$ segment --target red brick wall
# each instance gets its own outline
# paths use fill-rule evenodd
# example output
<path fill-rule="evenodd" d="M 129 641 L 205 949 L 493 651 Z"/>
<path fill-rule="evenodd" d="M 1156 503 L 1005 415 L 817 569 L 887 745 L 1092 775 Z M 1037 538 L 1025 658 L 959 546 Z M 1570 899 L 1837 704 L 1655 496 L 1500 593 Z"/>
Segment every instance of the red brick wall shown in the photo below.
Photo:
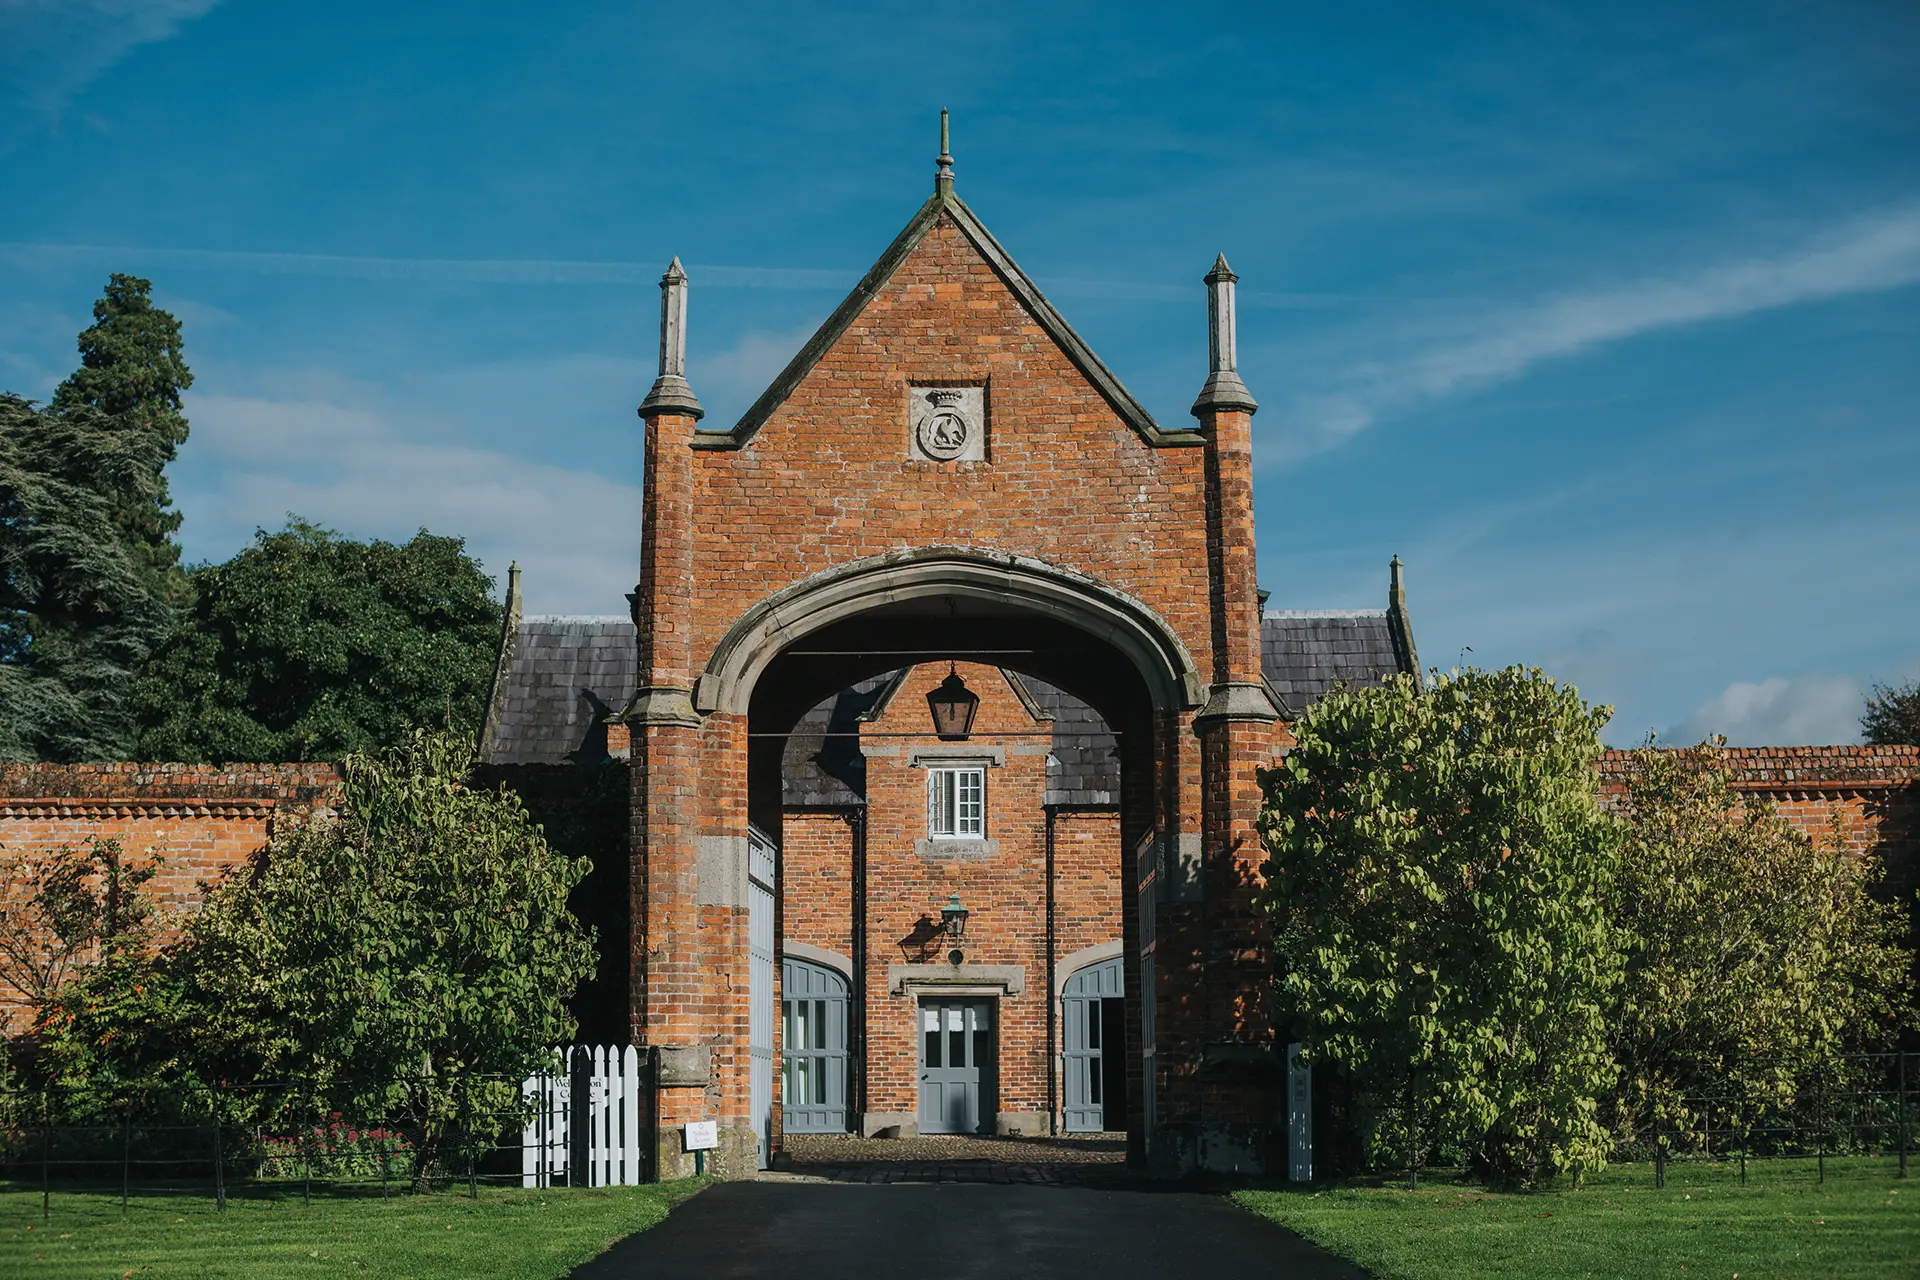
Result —
<path fill-rule="evenodd" d="M 139 858 L 157 853 L 164 861 L 150 887 L 163 913 L 185 911 L 198 901 L 202 887 L 267 843 L 276 821 L 339 804 L 340 778 L 331 765 L 237 765 L 224 767 L 177 764 L 110 763 L 78 765 L 0 765 L 0 848 L 10 855 L 32 856 L 62 845 L 78 845 L 89 836 L 119 839 L 126 853 Z M 16 1025 L 22 1011 L 0 989 L 0 1033 Z"/>
<path fill-rule="evenodd" d="M 1839 817 L 1845 851 L 1851 856 L 1886 856 L 1914 849 L 1920 829 L 1920 746 L 1854 746 L 1720 748 L 1721 758 L 1735 790 L 1772 801 L 1780 814 L 1819 843 L 1830 838 L 1834 817 Z M 1633 753 L 1618 750 L 1605 753 L 1600 764 L 1603 797 L 1616 800 L 1623 796 Z"/>
<path fill-rule="evenodd" d="M 927 696 L 947 675 L 946 667 L 929 663 L 912 671 L 862 738 L 868 766 L 867 907 L 870 923 L 866 991 L 868 1015 L 868 1110 L 913 1113 L 918 1107 L 918 1005 L 913 995 L 888 992 L 888 965 L 942 961 L 945 946 L 926 955 L 909 940 L 922 920 L 939 923 L 941 907 L 955 890 L 970 910 L 964 949 L 968 964 L 1025 966 L 1026 992 L 998 1000 L 999 1111 L 1045 1111 L 1044 865 L 1046 756 L 1051 727 L 1029 715 L 998 669 L 959 663 L 958 673 L 980 698 L 972 737 L 964 744 L 944 744 L 932 734 Z M 917 856 L 914 844 L 927 835 L 927 768 L 910 766 L 912 751 L 953 748 L 1001 748 L 1006 763 L 986 770 L 986 836 L 998 844 L 995 856 L 982 861 Z"/>
<path fill-rule="evenodd" d="M 1055 830 L 1056 959 L 1062 959 L 1086 948 L 1121 940 L 1122 932 L 1120 865 L 1121 823 L 1117 812 L 1066 812 L 1057 815 Z"/>
<path fill-rule="evenodd" d="M 781 937 L 850 956 L 852 951 L 853 871 L 853 827 L 846 812 L 789 810 L 782 817 L 781 886 Z"/>

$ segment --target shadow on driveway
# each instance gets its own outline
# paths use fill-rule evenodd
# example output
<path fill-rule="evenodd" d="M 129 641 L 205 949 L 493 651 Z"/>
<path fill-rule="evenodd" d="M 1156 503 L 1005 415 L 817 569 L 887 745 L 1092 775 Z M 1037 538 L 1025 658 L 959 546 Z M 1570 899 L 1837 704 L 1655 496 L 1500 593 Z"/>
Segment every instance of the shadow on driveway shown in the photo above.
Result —
<path fill-rule="evenodd" d="M 1215 1195 L 1194 1192 L 972 1183 L 823 1184 L 742 1181 L 715 1186 L 680 1206 L 661 1225 L 619 1242 L 609 1252 L 573 1271 L 571 1280 L 657 1280 L 672 1276 L 817 1280 L 939 1276 L 943 1280 L 1001 1280 L 1006 1277 L 1071 1277 L 1076 1280 L 1162 1280 L 1190 1276 L 1270 1277 L 1274 1280 L 1364 1280 L 1367 1273 Z"/>

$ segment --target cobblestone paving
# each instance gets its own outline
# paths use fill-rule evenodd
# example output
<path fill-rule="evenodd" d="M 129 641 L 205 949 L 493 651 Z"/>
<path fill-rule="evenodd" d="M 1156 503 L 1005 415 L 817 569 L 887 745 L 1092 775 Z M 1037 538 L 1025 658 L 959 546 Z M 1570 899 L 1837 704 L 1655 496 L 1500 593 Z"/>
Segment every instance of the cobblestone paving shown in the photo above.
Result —
<path fill-rule="evenodd" d="M 1125 1134 L 1099 1134 L 1038 1138 L 940 1136 L 870 1140 L 849 1135 L 789 1135 L 771 1173 L 772 1178 L 853 1183 L 973 1182 L 1002 1184 L 1075 1185 L 1121 1181 L 1125 1178 Z"/>

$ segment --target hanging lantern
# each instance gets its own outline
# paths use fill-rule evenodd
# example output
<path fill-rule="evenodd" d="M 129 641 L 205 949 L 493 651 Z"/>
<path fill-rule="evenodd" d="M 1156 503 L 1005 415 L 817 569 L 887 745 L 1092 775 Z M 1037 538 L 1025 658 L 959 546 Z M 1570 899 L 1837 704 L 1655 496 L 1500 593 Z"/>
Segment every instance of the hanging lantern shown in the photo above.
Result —
<path fill-rule="evenodd" d="M 962 903 L 956 890 L 950 894 L 949 902 L 941 909 L 942 927 L 948 938 L 956 942 L 964 939 L 966 923 L 970 913 Z"/>
<path fill-rule="evenodd" d="M 978 696 L 971 692 L 950 664 L 949 676 L 928 695 L 936 735 L 943 740 L 965 740 L 969 735 L 979 700 Z"/>

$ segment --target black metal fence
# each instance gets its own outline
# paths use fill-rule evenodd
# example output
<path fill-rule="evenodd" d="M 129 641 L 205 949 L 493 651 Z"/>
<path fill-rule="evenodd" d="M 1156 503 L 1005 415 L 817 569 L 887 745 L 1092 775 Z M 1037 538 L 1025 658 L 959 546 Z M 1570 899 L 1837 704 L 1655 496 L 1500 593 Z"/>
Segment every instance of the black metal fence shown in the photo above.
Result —
<path fill-rule="evenodd" d="M 1873 1167 L 1853 1157 L 1879 1157 L 1894 1164 L 1898 1177 L 1907 1177 L 1916 1129 L 1915 1103 L 1920 1101 L 1920 1053 L 1897 1052 L 1846 1055 L 1808 1073 L 1795 1072 L 1789 1063 L 1764 1058 L 1742 1059 L 1651 1107 L 1645 1121 L 1623 1136 L 1616 1158 L 1651 1161 L 1657 1186 L 1664 1186 L 1669 1166 L 1679 1161 L 1736 1165 L 1741 1186 L 1747 1183 L 1751 1163 L 1787 1160 L 1810 1162 L 1820 1183 L 1827 1179 L 1830 1159 L 1845 1157 L 1848 1170 Z"/>
<path fill-rule="evenodd" d="M 1920 1125 L 1920 1051 L 1838 1055 L 1816 1064 L 1759 1056 L 1672 1064 L 1666 1084 L 1649 1086 L 1635 1102 L 1620 1096 L 1607 1100 L 1601 1115 L 1612 1136 L 1610 1165 L 1645 1167 L 1663 1188 L 1670 1168 L 1682 1164 L 1703 1175 L 1711 1168 L 1746 1185 L 1750 1176 L 1824 1182 L 1830 1173 L 1856 1177 L 1869 1172 L 1907 1177 Z M 1423 1114 L 1398 1099 L 1373 1106 L 1336 1086 L 1316 1106 L 1315 1132 L 1326 1148 L 1316 1152 L 1316 1166 L 1335 1174 L 1366 1173 L 1400 1179 L 1417 1188 L 1422 1178 L 1467 1176 L 1474 1170 L 1472 1149 L 1408 1121 Z"/>
<path fill-rule="evenodd" d="M 543 1161 L 552 1146 L 540 1077 L 530 1082 L 478 1077 L 460 1082 L 392 1080 L 371 1088 L 288 1080 L 219 1086 L 120 1090 L 22 1089 L 0 1092 L 0 1177 L 15 1191 L 38 1190 L 44 1214 L 61 1192 L 118 1193 L 124 1209 L 133 1196 L 175 1195 L 210 1197 L 221 1210 L 235 1196 L 310 1197 L 317 1192 L 387 1195 L 430 1189 L 458 1189 L 476 1197 L 481 1184 L 519 1185 L 532 1176 L 541 1185 L 570 1180 L 566 1167 L 554 1179 Z"/>

